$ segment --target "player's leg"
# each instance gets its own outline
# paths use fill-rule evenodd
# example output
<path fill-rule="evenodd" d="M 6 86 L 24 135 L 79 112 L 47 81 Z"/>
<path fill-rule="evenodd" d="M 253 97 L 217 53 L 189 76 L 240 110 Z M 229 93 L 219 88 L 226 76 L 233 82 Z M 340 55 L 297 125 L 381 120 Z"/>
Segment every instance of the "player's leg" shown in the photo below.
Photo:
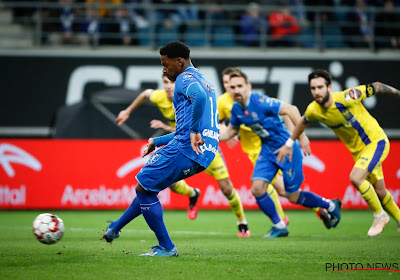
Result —
<path fill-rule="evenodd" d="M 277 211 L 282 220 L 288 225 L 289 223 L 289 218 L 284 211 L 282 207 L 279 199 L 278 194 L 282 196 L 281 193 L 284 194 L 284 185 L 283 181 L 282 172 L 281 173 L 280 169 L 271 182 L 267 187 L 267 192 L 270 196 L 272 200 L 273 200 Z"/>
<path fill-rule="evenodd" d="M 383 207 L 386 212 L 395 219 L 395 220 L 397 224 L 399 232 L 400 230 L 400 210 L 398 206 L 394 200 L 393 197 L 390 192 L 386 189 L 384 180 L 382 179 L 377 181 L 374 185 L 374 187 L 381 201 Z"/>
<path fill-rule="evenodd" d="M 289 218 L 284 211 L 281 205 L 278 194 L 281 192 L 284 192 L 284 187 L 283 182 L 282 173 L 280 169 L 267 187 L 267 191 L 274 203 L 277 211 L 282 220 L 288 225 L 289 221 Z M 261 150 L 261 142 L 258 137 L 256 138 L 252 138 L 248 140 L 242 138 L 241 143 L 243 151 L 247 154 L 250 161 L 255 165 L 259 154 Z"/>
<path fill-rule="evenodd" d="M 375 166 L 373 161 L 369 162 L 368 169 L 373 171 L 368 174 L 367 179 L 374 187 L 375 190 L 382 205 L 384 210 L 394 218 L 398 226 L 398 230 L 400 231 L 400 211 L 398 206 L 394 200 L 392 195 L 387 189 L 385 184 L 383 171 L 382 166 L 383 161 L 384 161 L 389 153 L 389 148 L 390 150 L 388 139 L 385 143 L 385 148 L 383 149 L 382 154 L 379 161 L 376 160 L 377 164 Z M 379 142 L 376 150 L 380 151 L 379 150 Z M 381 144 L 382 147 L 382 141 Z"/>
<path fill-rule="evenodd" d="M 172 241 L 169 235 L 163 219 L 163 209 L 156 192 L 150 191 L 146 191 L 139 183 L 136 188 L 137 198 L 139 199 L 141 211 L 147 223 L 150 228 L 155 234 L 159 243 L 158 247 L 159 246 L 169 251 L 176 250 L 175 246 Z"/>
<path fill-rule="evenodd" d="M 250 229 L 249 231 L 247 220 L 246 220 L 241 200 L 238 192 L 235 190 L 231 181 L 228 176 L 228 178 L 221 179 L 217 180 L 217 182 L 222 192 L 228 200 L 229 205 L 237 220 L 238 230 L 238 237 L 250 237 Z"/>
<path fill-rule="evenodd" d="M 141 214 L 140 204 L 138 199 L 136 196 L 133 201 L 126 211 L 124 212 L 118 220 L 114 221 L 113 220 L 107 228 L 103 236 L 103 238 L 108 242 L 112 242 L 114 239 L 119 237 L 121 229 L 131 221 Z"/>
<path fill-rule="evenodd" d="M 278 213 L 274 202 L 266 190 L 268 185 L 272 180 L 278 171 L 278 167 L 274 163 L 275 159 L 271 159 L 268 154 L 264 148 L 260 153 L 259 159 L 257 161 L 254 167 L 252 178 L 252 185 L 251 189 L 252 193 L 255 197 L 257 203 L 262 212 L 270 218 L 274 225 L 266 236 L 263 237 L 268 238 L 282 237 L 287 236 L 289 233 L 287 226 Z"/>
<path fill-rule="evenodd" d="M 224 195 L 228 200 L 229 205 L 237 220 L 238 230 L 238 237 L 250 237 L 250 232 L 241 201 L 239 194 L 234 188 L 232 183 L 229 177 L 229 174 L 226 165 L 220 152 L 217 152 L 216 156 L 210 165 L 205 171 L 208 175 L 212 176 L 216 179 L 219 186 L 221 190 Z"/>
<path fill-rule="evenodd" d="M 155 153 L 137 175 L 136 178 L 138 182 L 137 193 L 142 213 L 148 225 L 154 232 L 158 240 L 159 244 L 153 247 L 152 251 L 140 256 L 177 256 L 178 254 L 174 244 L 172 242 L 165 225 L 163 217 L 163 208 L 157 196 L 157 193 L 176 182 L 198 173 L 205 169 L 201 166 L 185 156 L 172 145 L 167 145 Z M 183 172 L 183 170 L 189 170 L 189 172 Z"/>
<path fill-rule="evenodd" d="M 276 209 L 275 204 L 266 190 L 267 188 L 268 182 L 262 179 L 253 179 L 253 181 L 251 189 L 252 193 L 255 197 L 257 203 L 262 212 L 270 218 L 274 225 L 270 230 L 268 234 L 263 237 L 270 238 L 283 237 L 288 236 L 289 232 L 287 226 L 281 218 L 278 213 Z"/>
<path fill-rule="evenodd" d="M 286 195 L 290 202 L 301 205 L 308 208 L 326 208 L 331 217 L 331 226 L 335 228 L 340 221 L 340 210 L 341 204 L 340 200 L 336 199 L 332 201 L 316 194 L 310 191 L 299 190 L 304 179 L 302 161 L 302 156 L 301 151 L 298 145 L 295 145 L 293 148 L 292 161 L 286 161 L 281 167 L 283 175 Z"/>
<path fill-rule="evenodd" d="M 374 183 L 378 180 L 383 179 L 383 173 L 380 165 L 387 156 L 389 152 L 389 143 L 386 139 L 381 141 L 367 145 L 359 154 L 355 156 L 355 164 L 350 174 L 350 180 L 354 187 L 358 189 L 361 195 L 373 212 L 374 214 L 374 220 L 372 225 L 368 232 L 368 236 L 374 236 L 378 235 L 382 232 L 384 227 L 389 221 L 389 217 L 384 210 L 373 185 L 370 181 Z M 386 194 L 384 191 L 380 190 L 383 199 Z"/>
<path fill-rule="evenodd" d="M 368 236 L 374 236 L 378 235 L 382 232 L 384 227 L 389 221 L 389 217 L 384 210 L 376 192 L 372 184 L 366 179 L 369 172 L 366 170 L 354 166 L 350 174 L 350 180 L 354 187 L 356 187 L 365 201 L 373 212 L 374 216 L 374 220 L 372 225 L 368 232 Z"/>
<path fill-rule="evenodd" d="M 188 196 L 189 197 L 188 218 L 192 220 L 196 218 L 198 213 L 198 209 L 196 206 L 196 204 L 200 195 L 200 190 L 196 188 L 194 188 L 188 185 L 185 180 L 181 180 L 177 182 L 170 186 L 170 188 L 173 192 Z"/>

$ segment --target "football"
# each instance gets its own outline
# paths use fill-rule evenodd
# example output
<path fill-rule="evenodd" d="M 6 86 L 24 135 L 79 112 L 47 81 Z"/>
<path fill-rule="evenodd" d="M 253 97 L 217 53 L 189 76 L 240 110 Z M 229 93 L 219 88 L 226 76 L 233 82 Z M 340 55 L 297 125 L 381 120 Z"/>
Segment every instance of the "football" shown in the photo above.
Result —
<path fill-rule="evenodd" d="M 63 222 L 61 218 L 56 215 L 48 213 L 44 213 L 37 216 L 34 220 L 32 230 L 33 228 L 33 233 L 37 239 L 39 241 L 44 244 L 54 244 L 61 240 L 63 236 L 65 227 Z"/>

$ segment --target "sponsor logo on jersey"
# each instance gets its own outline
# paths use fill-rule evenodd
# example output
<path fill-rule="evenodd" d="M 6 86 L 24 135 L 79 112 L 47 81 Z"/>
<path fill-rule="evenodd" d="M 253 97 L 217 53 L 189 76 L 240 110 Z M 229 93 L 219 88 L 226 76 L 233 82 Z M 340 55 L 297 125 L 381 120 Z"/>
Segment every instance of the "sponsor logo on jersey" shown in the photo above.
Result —
<path fill-rule="evenodd" d="M 245 115 L 248 116 L 250 115 L 249 111 L 246 109 L 244 112 Z"/>
<path fill-rule="evenodd" d="M 361 91 L 356 88 L 353 88 L 349 90 L 348 94 L 350 98 L 354 100 L 358 100 L 361 96 L 362 95 Z"/>
<path fill-rule="evenodd" d="M 208 129 L 204 129 L 202 133 L 203 136 L 213 138 L 211 139 L 219 140 L 219 133 Z"/>
<path fill-rule="evenodd" d="M 161 156 L 160 154 L 156 153 L 153 155 L 152 155 L 148 162 L 149 165 L 154 163 L 158 161 Z"/>

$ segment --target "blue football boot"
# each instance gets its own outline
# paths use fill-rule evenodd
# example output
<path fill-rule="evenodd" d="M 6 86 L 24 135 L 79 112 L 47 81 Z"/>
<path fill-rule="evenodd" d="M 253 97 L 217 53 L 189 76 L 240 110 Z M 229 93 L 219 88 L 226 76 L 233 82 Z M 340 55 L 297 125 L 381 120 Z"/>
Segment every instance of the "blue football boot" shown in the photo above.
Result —
<path fill-rule="evenodd" d="M 341 217 L 340 211 L 342 203 L 340 199 L 337 198 L 332 200 L 332 201 L 335 205 L 335 209 L 334 210 L 330 212 L 328 211 L 331 217 L 331 227 L 336 227 L 340 221 Z"/>
<path fill-rule="evenodd" d="M 282 229 L 276 228 L 278 227 L 273 226 L 269 231 L 269 233 L 262 238 L 270 238 L 285 237 L 289 235 L 289 232 L 287 227 L 286 227 Z"/>
<path fill-rule="evenodd" d="M 153 249 L 153 250 L 147 253 L 139 255 L 141 256 L 146 257 L 175 257 L 179 256 L 178 251 L 175 246 L 173 249 L 169 250 L 161 246 L 157 245 L 151 248 Z"/>
<path fill-rule="evenodd" d="M 119 237 L 120 237 L 120 231 L 115 231 L 115 229 L 108 226 L 106 229 L 105 234 L 104 232 L 103 239 L 110 243 L 115 239 Z"/>

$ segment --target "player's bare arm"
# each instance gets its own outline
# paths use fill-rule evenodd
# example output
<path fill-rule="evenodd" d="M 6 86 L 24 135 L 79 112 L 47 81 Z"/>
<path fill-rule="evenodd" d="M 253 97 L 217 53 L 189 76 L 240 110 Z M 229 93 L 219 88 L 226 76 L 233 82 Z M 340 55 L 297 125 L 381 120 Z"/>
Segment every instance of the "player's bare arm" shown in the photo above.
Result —
<path fill-rule="evenodd" d="M 132 112 L 138 107 L 145 103 L 148 98 L 148 96 L 155 90 L 151 89 L 147 89 L 137 96 L 133 102 L 124 110 L 121 111 L 116 119 L 116 121 L 118 125 L 122 125 L 129 117 Z"/>
<path fill-rule="evenodd" d="M 220 141 L 226 141 L 230 139 L 236 135 L 238 134 L 239 128 L 235 127 L 233 127 L 230 123 L 227 128 L 226 126 L 224 127 L 220 126 Z"/>
<path fill-rule="evenodd" d="M 173 132 L 177 129 L 174 127 L 170 126 L 159 120 L 152 120 L 150 123 L 150 127 L 154 129 L 162 129 L 169 132 Z"/>
<path fill-rule="evenodd" d="M 395 96 L 398 98 L 400 98 L 400 91 L 397 89 L 393 87 L 383 83 L 379 82 L 376 82 L 372 83 L 373 86 L 376 94 L 380 94 L 391 95 Z"/>
<path fill-rule="evenodd" d="M 289 132 L 293 133 L 295 126 L 298 122 L 302 120 L 301 117 L 300 113 L 297 107 L 289 104 L 283 103 L 280 111 L 280 115 L 282 115 Z M 298 137 L 299 139 L 299 143 L 300 147 L 303 152 L 304 155 L 310 155 L 311 153 L 310 142 L 308 138 L 305 134 L 304 132 L 297 137 L 292 140 L 295 141 Z"/>
<path fill-rule="evenodd" d="M 155 150 L 154 139 L 152 138 L 150 138 L 148 139 L 147 148 L 143 153 L 142 157 L 144 157 L 150 153 Z"/>
<path fill-rule="evenodd" d="M 274 152 L 274 154 L 278 154 L 277 157 L 277 161 L 278 163 L 282 162 L 282 165 L 285 161 L 285 159 L 288 154 L 289 156 L 289 161 L 293 160 L 292 159 L 293 147 L 292 149 L 295 140 L 302 134 L 304 134 L 304 132 L 308 125 L 303 119 L 300 119 L 297 123 L 293 131 L 291 136 L 283 146 Z M 309 154 L 311 154 L 311 150 L 309 150 Z"/>
<path fill-rule="evenodd" d="M 240 141 L 238 136 L 236 135 L 233 136 L 233 137 L 226 141 L 227 144 L 230 149 L 233 149 Z M 226 129 L 227 127 L 224 122 L 220 122 L 220 132 Z"/>

